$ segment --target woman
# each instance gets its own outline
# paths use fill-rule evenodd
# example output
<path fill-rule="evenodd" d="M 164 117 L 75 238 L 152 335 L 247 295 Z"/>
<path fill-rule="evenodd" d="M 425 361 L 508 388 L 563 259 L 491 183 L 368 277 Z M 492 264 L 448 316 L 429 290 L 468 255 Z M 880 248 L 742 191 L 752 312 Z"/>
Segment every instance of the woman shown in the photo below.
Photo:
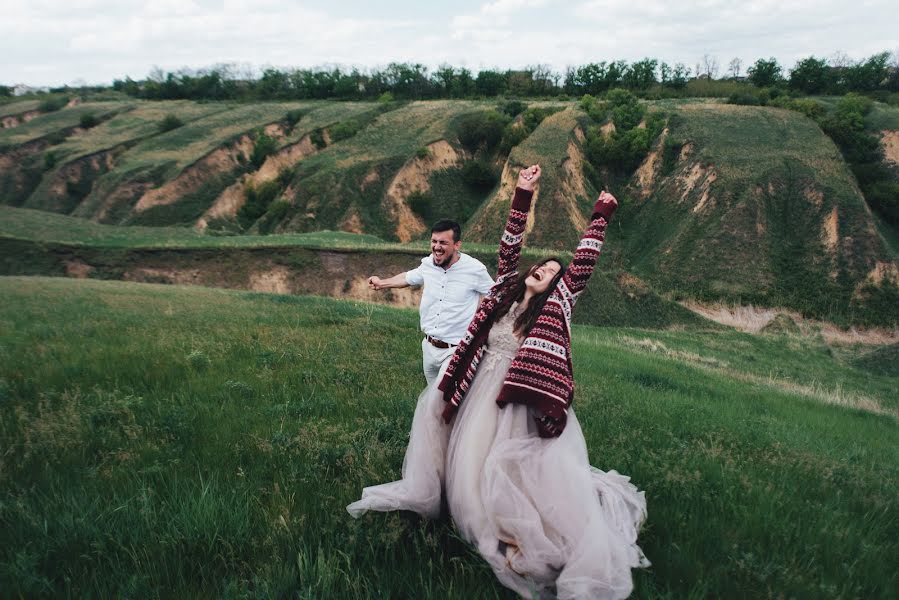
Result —
<path fill-rule="evenodd" d="M 594 208 L 593 217 L 568 269 L 555 257 L 538 262 L 522 278 L 516 271 L 533 190 L 542 173 L 537 164 L 521 171 L 500 248 L 497 283 L 485 297 L 438 386 L 426 389 L 419 398 L 400 481 L 364 489 L 362 499 L 347 508 L 356 517 L 368 510 L 413 510 L 431 519 L 439 514 L 443 490 L 455 525 L 489 563 L 501 582 L 525 597 L 594 598 L 625 598 L 632 590 L 631 568 L 649 565 L 636 543 L 637 532 L 646 515 L 644 495 L 614 470 L 606 473 L 590 466 L 583 434 L 571 405 L 573 387 L 570 354 L 570 317 L 575 301 L 587 283 L 602 246 L 605 228 L 618 203 L 612 195 L 602 192 Z"/>

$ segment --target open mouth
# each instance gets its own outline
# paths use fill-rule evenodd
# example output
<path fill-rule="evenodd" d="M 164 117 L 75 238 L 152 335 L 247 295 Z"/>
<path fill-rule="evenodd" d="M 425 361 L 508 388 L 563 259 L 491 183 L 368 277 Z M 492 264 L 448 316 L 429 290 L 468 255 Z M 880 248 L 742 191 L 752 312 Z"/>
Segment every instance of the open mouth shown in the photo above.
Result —
<path fill-rule="evenodd" d="M 534 279 L 539 282 L 541 282 L 543 278 L 543 273 L 540 271 L 536 271 L 533 275 Z"/>

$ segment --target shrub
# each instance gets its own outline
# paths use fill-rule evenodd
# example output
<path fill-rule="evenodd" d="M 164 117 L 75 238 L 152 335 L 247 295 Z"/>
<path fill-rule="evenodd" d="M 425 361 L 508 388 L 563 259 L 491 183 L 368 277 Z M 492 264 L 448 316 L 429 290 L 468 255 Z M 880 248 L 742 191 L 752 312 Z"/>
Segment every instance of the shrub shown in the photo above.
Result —
<path fill-rule="evenodd" d="M 250 161 L 253 166 L 258 169 L 265 161 L 268 157 L 274 154 L 277 149 L 277 143 L 275 139 L 262 132 L 256 139 L 254 145 L 253 150 L 250 157 Z"/>
<path fill-rule="evenodd" d="M 69 100 L 69 96 L 56 96 L 44 99 L 39 105 L 37 109 L 41 112 L 54 112 L 60 110 L 68 104 Z"/>
<path fill-rule="evenodd" d="M 661 175 L 668 176 L 673 172 L 679 156 L 686 142 L 680 140 L 676 140 L 667 136 L 663 144 L 662 155 Z"/>
<path fill-rule="evenodd" d="M 44 161 L 44 169 L 49 170 L 56 166 L 58 159 L 54 151 L 48 151 L 43 155 Z"/>
<path fill-rule="evenodd" d="M 247 185 L 245 189 L 245 195 L 246 201 L 237 213 L 238 221 L 242 227 L 247 228 L 268 211 L 269 207 L 276 198 L 280 194 L 281 190 L 277 180 L 263 183 L 257 187 L 251 184 Z"/>
<path fill-rule="evenodd" d="M 169 113 L 159 122 L 158 126 L 158 130 L 163 133 L 182 127 L 184 124 L 176 115 Z"/>
<path fill-rule="evenodd" d="M 628 174 L 637 168 L 648 152 L 653 138 L 648 128 L 633 128 L 624 132 L 616 131 L 606 138 L 598 128 L 593 128 L 589 133 L 585 149 L 588 160 L 596 167 L 605 166 L 621 174 Z"/>
<path fill-rule="evenodd" d="M 459 123 L 457 131 L 460 143 L 470 152 L 474 153 L 480 149 L 491 151 L 501 141 L 504 128 L 508 122 L 509 118 L 494 111 L 486 111 L 465 116 Z"/>
<path fill-rule="evenodd" d="M 419 191 L 415 191 L 410 194 L 407 200 L 412 211 L 426 221 L 431 220 L 432 202 L 432 198 L 428 195 Z"/>
<path fill-rule="evenodd" d="M 743 91 L 739 92 L 735 92 L 730 95 L 727 101 L 728 104 L 742 105 L 757 106 L 761 104 L 758 94 L 747 91 Z"/>
<path fill-rule="evenodd" d="M 270 219 L 274 221 L 280 221 L 288 214 L 291 204 L 287 201 L 283 200 L 279 200 L 271 203 L 268 209 L 267 213 Z"/>
<path fill-rule="evenodd" d="M 645 112 L 645 108 L 634 95 L 626 90 L 618 88 L 609 91 L 605 97 L 606 103 L 611 110 L 612 119 L 617 129 L 622 129 L 627 130 L 635 127 L 640 123 L 644 116 Z"/>
<path fill-rule="evenodd" d="M 361 125 L 357 120 L 351 119 L 336 124 L 329 130 L 332 141 L 337 142 L 354 136 L 361 128 Z"/>
<path fill-rule="evenodd" d="M 291 181 L 293 177 L 293 172 L 290 168 L 285 166 L 280 169 L 276 180 L 281 188 L 287 188 Z"/>
<path fill-rule="evenodd" d="M 486 191 L 494 187 L 498 180 L 498 178 L 489 162 L 484 159 L 475 159 L 466 162 L 462 168 L 462 178 L 466 185 L 478 191 Z"/>
<path fill-rule="evenodd" d="M 287 124 L 291 129 L 310 111 L 307 109 L 295 109 L 287 112 L 285 116 L 285 120 Z"/>
<path fill-rule="evenodd" d="M 516 99 L 507 101 L 500 106 L 500 111 L 510 117 L 514 117 L 523 112 L 528 107 L 525 103 Z"/>
<path fill-rule="evenodd" d="M 80 116 L 79 122 L 81 129 L 90 129 L 98 125 L 99 121 L 97 117 L 92 113 L 86 113 Z"/>
<path fill-rule="evenodd" d="M 322 149 L 328 145 L 324 137 L 324 130 L 321 128 L 315 128 L 310 134 L 310 141 L 315 145 L 317 149 Z"/>
<path fill-rule="evenodd" d="M 387 91 L 383 93 L 378 97 L 378 103 L 383 105 L 393 103 L 395 99 L 393 93 Z"/>
<path fill-rule="evenodd" d="M 500 146 L 500 151 L 505 154 L 509 153 L 511 149 L 523 142 L 528 137 L 529 133 L 522 123 L 511 123 L 504 128 L 503 137 Z"/>
<path fill-rule="evenodd" d="M 428 158 L 431 154 L 429 148 L 426 146 L 422 146 L 416 150 L 415 154 L 416 158 L 423 160 Z"/>

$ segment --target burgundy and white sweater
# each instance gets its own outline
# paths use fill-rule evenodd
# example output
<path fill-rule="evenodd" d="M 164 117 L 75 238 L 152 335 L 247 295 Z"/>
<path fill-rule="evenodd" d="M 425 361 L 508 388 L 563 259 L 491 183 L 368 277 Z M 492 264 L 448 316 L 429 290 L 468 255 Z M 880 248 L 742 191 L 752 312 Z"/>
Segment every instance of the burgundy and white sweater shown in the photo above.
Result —
<path fill-rule="evenodd" d="M 534 326 L 524 340 L 510 366 L 497 400 L 501 408 L 510 402 L 524 404 L 535 409 L 537 427 L 541 437 L 554 437 L 561 434 L 567 422 L 567 411 L 573 399 L 574 384 L 571 357 L 570 327 L 572 310 L 579 295 L 586 286 L 602 248 L 605 230 L 617 205 L 598 201 L 594 207 L 591 221 L 576 250 L 571 264 L 547 300 Z M 439 387 L 448 403 L 443 418 L 449 422 L 465 397 L 477 370 L 496 311 L 510 291 L 510 286 L 505 284 L 514 277 L 519 263 L 522 241 L 533 192 L 516 188 L 505 230 L 500 243 L 498 272 L 496 283 L 482 301 L 463 339 L 457 347 Z"/>

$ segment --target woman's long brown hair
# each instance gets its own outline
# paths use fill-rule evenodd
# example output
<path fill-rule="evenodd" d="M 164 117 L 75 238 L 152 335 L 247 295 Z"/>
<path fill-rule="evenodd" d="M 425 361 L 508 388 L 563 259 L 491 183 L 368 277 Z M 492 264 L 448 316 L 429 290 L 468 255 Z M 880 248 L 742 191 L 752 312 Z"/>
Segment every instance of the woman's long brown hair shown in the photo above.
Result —
<path fill-rule="evenodd" d="M 540 267 L 549 262 L 557 262 L 561 268 L 553 278 L 545 291 L 531 298 L 526 309 L 517 316 L 514 325 L 514 330 L 518 336 L 525 336 L 535 324 L 546 301 L 549 297 L 566 270 L 565 262 L 556 257 L 548 257 L 532 265 L 525 274 L 520 274 L 506 284 L 511 288 L 505 300 L 498 308 L 494 318 L 494 323 L 508 313 L 513 303 L 522 301 L 526 291 L 526 279 Z"/>

